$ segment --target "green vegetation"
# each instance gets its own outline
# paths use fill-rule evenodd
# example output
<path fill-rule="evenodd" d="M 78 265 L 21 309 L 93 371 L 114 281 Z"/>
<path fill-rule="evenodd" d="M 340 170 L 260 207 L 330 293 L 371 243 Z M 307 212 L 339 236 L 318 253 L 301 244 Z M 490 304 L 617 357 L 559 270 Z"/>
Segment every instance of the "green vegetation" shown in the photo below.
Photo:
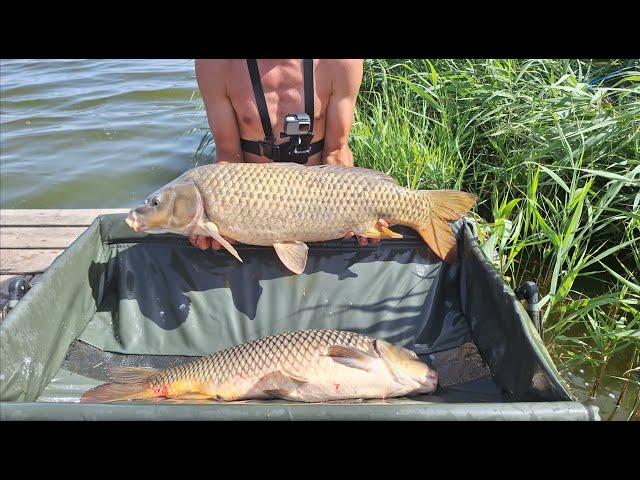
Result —
<path fill-rule="evenodd" d="M 483 248 L 507 283 L 514 289 L 527 279 L 536 281 L 540 289 L 545 344 L 564 373 L 575 367 L 588 368 L 593 384 L 580 385 L 584 399 L 600 395 L 605 380 L 618 382 L 612 405 L 626 403 L 630 418 L 638 408 L 640 349 L 640 65 L 636 62 L 612 60 L 367 60 L 350 142 L 357 165 L 385 171 L 413 189 L 457 188 L 480 196 L 473 215 L 480 226 Z M 201 149 L 211 141 L 205 137 Z"/>

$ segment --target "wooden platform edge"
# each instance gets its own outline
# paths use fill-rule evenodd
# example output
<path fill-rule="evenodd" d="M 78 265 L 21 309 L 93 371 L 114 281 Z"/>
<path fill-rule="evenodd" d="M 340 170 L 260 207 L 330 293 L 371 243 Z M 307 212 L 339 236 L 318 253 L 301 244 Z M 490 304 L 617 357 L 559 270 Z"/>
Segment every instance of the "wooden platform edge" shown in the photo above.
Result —
<path fill-rule="evenodd" d="M 104 214 L 117 214 L 126 213 L 130 210 L 126 208 L 113 208 L 111 209 L 0 209 L 0 227 L 36 227 L 55 226 L 78 227 L 90 225 L 97 216 Z"/>

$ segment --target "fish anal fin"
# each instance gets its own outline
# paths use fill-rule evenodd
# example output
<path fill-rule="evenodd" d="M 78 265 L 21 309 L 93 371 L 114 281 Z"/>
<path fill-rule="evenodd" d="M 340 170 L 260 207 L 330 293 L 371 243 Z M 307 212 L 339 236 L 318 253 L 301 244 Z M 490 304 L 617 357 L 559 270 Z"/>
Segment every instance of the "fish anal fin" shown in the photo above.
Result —
<path fill-rule="evenodd" d="M 292 242 L 282 242 L 274 243 L 273 245 L 279 258 L 285 266 L 295 274 L 300 274 L 305 270 L 308 254 L 308 246 L 303 242 L 296 241 Z"/>
<path fill-rule="evenodd" d="M 398 239 L 403 238 L 403 235 L 393 231 L 388 228 L 376 224 L 376 225 L 370 228 L 361 234 L 359 235 L 366 238 L 379 239 Z"/>

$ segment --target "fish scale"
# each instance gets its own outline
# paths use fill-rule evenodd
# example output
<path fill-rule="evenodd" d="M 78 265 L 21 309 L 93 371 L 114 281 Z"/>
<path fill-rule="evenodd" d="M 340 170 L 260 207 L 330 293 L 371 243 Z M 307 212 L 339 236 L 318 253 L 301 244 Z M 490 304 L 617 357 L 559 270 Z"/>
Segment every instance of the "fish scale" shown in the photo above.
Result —
<path fill-rule="evenodd" d="M 284 369 L 303 369 L 309 366 L 317 355 L 324 352 L 331 345 L 351 346 L 370 353 L 373 349 L 372 344 L 375 338 L 351 332 L 331 330 L 308 330 L 282 333 L 238 345 L 188 363 L 169 368 L 159 373 L 151 379 L 151 384 L 154 388 L 176 382 L 195 381 L 223 384 L 235 377 L 244 376 L 259 376 Z"/>
<path fill-rule="evenodd" d="M 186 173 L 182 179 L 192 179 L 204 195 L 206 213 L 218 226 L 221 232 L 246 243 L 271 246 L 275 241 L 304 239 L 308 241 L 319 241 L 337 238 L 343 235 L 345 230 L 351 227 L 358 231 L 365 232 L 382 216 L 393 220 L 400 216 L 409 216 L 400 220 L 418 223 L 429 212 L 423 201 L 415 201 L 416 192 L 401 187 L 390 177 L 379 172 L 355 168 L 348 169 L 330 166 L 308 167 L 298 165 L 256 164 L 246 169 L 246 164 L 205 165 Z"/>
<path fill-rule="evenodd" d="M 383 398 L 408 394 L 429 393 L 437 388 L 437 375 L 411 351 L 370 336 L 339 330 L 320 329 L 285 332 L 238 345 L 188 363 L 160 370 L 123 367 L 109 373 L 114 382 L 93 388 L 82 396 L 81 402 L 144 399 L 162 397 L 184 399 L 211 399 L 228 401 L 250 399 L 280 398 L 307 402 L 349 398 Z"/>

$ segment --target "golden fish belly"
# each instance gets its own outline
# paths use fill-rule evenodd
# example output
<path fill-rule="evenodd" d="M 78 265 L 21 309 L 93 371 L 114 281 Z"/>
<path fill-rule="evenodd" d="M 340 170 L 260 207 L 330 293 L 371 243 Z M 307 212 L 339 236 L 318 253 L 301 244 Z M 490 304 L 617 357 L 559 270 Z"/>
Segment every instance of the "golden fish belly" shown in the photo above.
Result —
<path fill-rule="evenodd" d="M 385 398 L 402 395 L 411 391 L 413 386 L 398 384 L 380 359 L 378 360 L 371 371 L 365 371 L 348 367 L 337 363 L 330 358 L 317 355 L 316 361 L 305 369 L 298 369 L 293 365 L 284 365 L 282 370 L 265 371 L 258 375 L 246 377 L 236 376 L 221 384 L 214 383 L 203 389 L 211 397 L 229 401 L 274 398 L 269 392 L 277 392 L 292 401 L 317 402 L 345 399 Z M 283 370 L 286 372 L 292 371 L 305 381 L 290 389 L 283 389 L 280 375 Z"/>
<path fill-rule="evenodd" d="M 360 173 L 360 169 L 324 170 L 313 167 L 290 166 L 266 164 L 252 165 L 250 169 L 240 163 L 240 167 L 210 165 L 195 172 L 194 179 L 204 198 L 205 210 L 209 219 L 217 225 L 222 234 L 245 243 L 260 245 L 269 245 L 284 241 L 321 241 L 342 238 L 349 229 L 359 235 L 374 226 L 379 218 L 385 218 L 394 223 L 405 223 L 416 215 L 411 211 L 425 208 L 416 201 L 415 193 L 378 176 Z"/>

